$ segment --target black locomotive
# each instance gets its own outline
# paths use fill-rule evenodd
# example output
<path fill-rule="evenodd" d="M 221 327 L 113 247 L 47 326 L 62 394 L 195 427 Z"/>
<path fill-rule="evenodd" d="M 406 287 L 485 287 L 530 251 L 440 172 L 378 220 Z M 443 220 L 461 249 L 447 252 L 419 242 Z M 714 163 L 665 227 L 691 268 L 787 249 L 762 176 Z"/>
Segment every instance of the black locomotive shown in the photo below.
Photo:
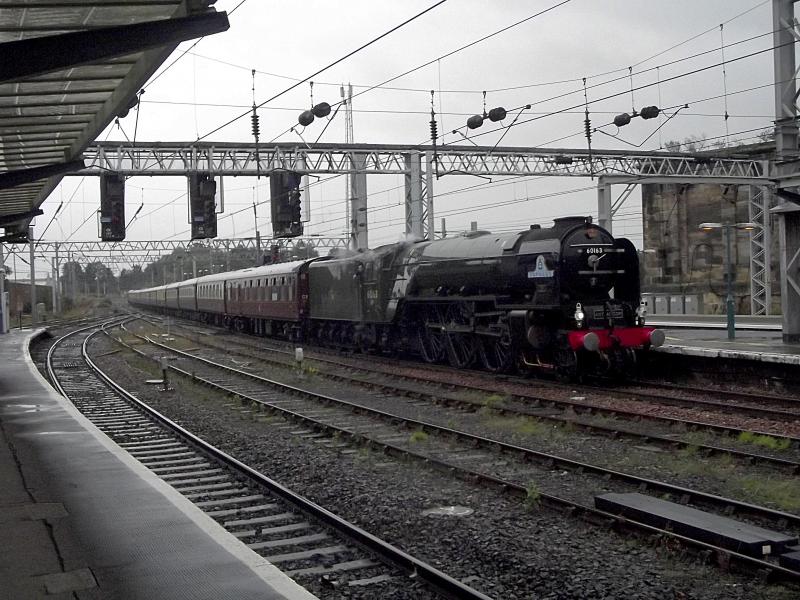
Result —
<path fill-rule="evenodd" d="M 429 362 L 448 362 L 459 369 L 477 365 L 494 372 L 534 368 L 552 369 L 562 376 L 573 376 L 588 372 L 627 373 L 636 362 L 638 353 L 663 344 L 664 333 L 644 325 L 645 312 L 640 300 L 638 256 L 632 243 L 593 224 L 590 217 L 568 217 L 556 220 L 552 228 L 533 227 L 520 233 L 498 235 L 481 231 L 441 240 L 394 244 L 337 258 L 311 259 L 215 275 L 129 294 L 133 304 L 162 306 L 166 310 L 226 324 L 239 330 L 360 349 L 365 352 L 413 352 Z M 203 290 L 215 290 L 216 303 L 204 302 Z"/>

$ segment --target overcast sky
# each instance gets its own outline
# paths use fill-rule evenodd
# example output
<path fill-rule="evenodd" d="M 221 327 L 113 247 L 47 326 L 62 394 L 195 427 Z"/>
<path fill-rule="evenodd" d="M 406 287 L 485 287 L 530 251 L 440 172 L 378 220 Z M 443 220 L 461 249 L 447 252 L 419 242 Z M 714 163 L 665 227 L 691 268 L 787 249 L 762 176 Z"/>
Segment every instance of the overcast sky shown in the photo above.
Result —
<path fill-rule="evenodd" d="M 571 0 L 525 23 L 353 99 L 355 142 L 418 145 L 429 138 L 430 89 L 434 90 L 440 133 L 463 127 L 468 116 L 482 111 L 482 91 L 487 90 L 487 107 L 534 105 L 525 117 L 566 108 L 583 102 L 581 78 L 586 77 L 593 126 L 606 125 L 617 113 L 649 105 L 668 107 L 690 104 L 641 146 L 654 151 L 670 139 L 725 137 L 725 104 L 729 137 L 751 143 L 756 130 L 773 126 L 772 55 L 769 51 L 719 67 L 629 93 L 628 67 L 632 67 L 634 87 L 677 76 L 722 61 L 721 42 L 727 60 L 772 47 L 770 0 L 672 0 L 663 3 L 638 0 Z M 257 104 L 435 3 L 431 0 L 382 1 L 340 0 L 275 1 L 247 0 L 230 16 L 230 30 L 204 39 L 165 71 L 192 42 L 182 44 L 147 85 L 138 113 L 137 141 L 190 141 L 206 135 L 252 105 L 252 69 L 256 69 L 255 94 Z M 314 78 L 314 101 L 338 102 L 340 84 L 350 82 L 358 92 L 557 4 L 560 0 L 450 0 L 386 38 Z M 445 215 L 449 232 L 467 229 L 472 220 L 493 231 L 525 228 L 569 214 L 596 214 L 596 182 L 586 178 L 537 178 L 485 181 L 472 176 L 451 175 L 434 182 L 436 227 Z M 143 201 L 143 211 L 126 233 L 133 240 L 188 239 L 186 184 L 182 177 L 134 177 L 125 183 L 128 220 Z M 48 240 L 88 241 L 97 239 L 98 179 L 67 176 L 43 206 L 45 214 L 36 219 L 37 239 L 61 200 L 65 206 L 44 237 Z M 396 241 L 403 233 L 403 188 L 400 176 L 368 177 L 370 246 Z M 510 128 L 502 145 L 585 148 L 582 108 Z M 262 144 L 271 140 L 302 143 L 297 133 L 286 132 L 310 103 L 308 83 L 260 108 Z M 305 231 L 335 238 L 344 234 L 344 177 L 311 188 L 312 214 Z M 269 199 L 269 178 L 226 179 L 226 214 Z M 630 149 L 653 133 L 661 121 L 636 119 L 619 133 L 613 125 L 602 129 L 626 141 L 597 133 L 592 141 L 595 148 Z M 618 215 L 613 231 L 641 243 L 641 209 L 638 191 Z M 219 237 L 253 237 L 255 227 L 252 209 L 230 218 L 220 214 Z M 206 141 L 253 141 L 247 117 L 209 136 Z M 119 140 L 135 136 L 136 109 L 97 139 Z M 338 114 L 319 141 L 344 142 L 344 114 Z M 474 142 L 491 146 L 501 137 L 486 124 Z M 259 205 L 258 228 L 265 237 L 270 233 L 268 204 Z M 318 120 L 301 133 L 306 141 L 316 140 L 326 123 Z M 218 0 L 216 10 L 233 10 L 239 0 Z M 599 103 L 596 98 L 622 92 L 618 97 Z M 620 80 L 595 88 L 590 87 L 620 76 Z M 504 208 L 505 201 L 531 198 Z M 457 142 L 450 133 L 443 142 Z M 571 189 L 580 191 L 548 197 Z"/>

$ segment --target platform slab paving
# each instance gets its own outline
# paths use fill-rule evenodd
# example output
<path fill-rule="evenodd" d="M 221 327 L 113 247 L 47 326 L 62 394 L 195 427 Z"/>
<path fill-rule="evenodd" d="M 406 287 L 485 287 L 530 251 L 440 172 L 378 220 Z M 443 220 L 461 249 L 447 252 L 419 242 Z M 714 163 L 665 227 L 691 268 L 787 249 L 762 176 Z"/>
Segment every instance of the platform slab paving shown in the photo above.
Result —
<path fill-rule="evenodd" d="M 196 507 L 112 442 L 45 382 L 31 361 L 27 351 L 31 331 L 13 335 L 0 335 L 0 600 L 26 600 L 32 598 L 92 600 L 102 598 L 149 599 L 216 599 L 220 598 L 313 600 L 314 596 L 242 544 Z"/>

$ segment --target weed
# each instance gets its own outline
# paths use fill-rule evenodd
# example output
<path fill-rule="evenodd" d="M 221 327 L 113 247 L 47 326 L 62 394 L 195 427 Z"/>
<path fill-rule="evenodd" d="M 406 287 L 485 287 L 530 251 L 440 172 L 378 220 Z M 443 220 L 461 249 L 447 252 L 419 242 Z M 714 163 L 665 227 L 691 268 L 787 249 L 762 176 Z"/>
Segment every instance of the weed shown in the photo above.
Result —
<path fill-rule="evenodd" d="M 783 438 L 776 438 L 768 435 L 756 434 L 748 431 L 744 431 L 739 434 L 738 439 L 741 442 L 751 444 L 773 450 L 780 450 L 780 451 L 788 449 L 790 445 L 790 440 Z"/>
<path fill-rule="evenodd" d="M 410 435 L 409 440 L 410 443 L 417 443 L 426 441 L 428 438 L 428 434 L 422 430 L 416 430 Z"/>
<path fill-rule="evenodd" d="M 795 479 L 780 480 L 772 477 L 764 477 L 749 476 L 739 478 L 738 485 L 749 500 L 774 506 L 785 511 L 796 511 L 800 509 L 800 483 Z"/>
<path fill-rule="evenodd" d="M 526 487 L 526 497 L 524 503 L 526 508 L 530 510 L 534 510 L 538 508 L 540 503 L 541 497 L 541 493 L 538 486 L 535 482 L 530 482 Z"/>
<path fill-rule="evenodd" d="M 484 406 L 490 409 L 494 408 L 506 402 L 508 398 L 506 395 L 496 394 L 491 394 L 483 400 Z"/>
<path fill-rule="evenodd" d="M 541 422 L 528 418 L 517 419 L 519 420 L 515 429 L 519 433 L 524 435 L 537 436 L 542 435 L 548 430 Z"/>

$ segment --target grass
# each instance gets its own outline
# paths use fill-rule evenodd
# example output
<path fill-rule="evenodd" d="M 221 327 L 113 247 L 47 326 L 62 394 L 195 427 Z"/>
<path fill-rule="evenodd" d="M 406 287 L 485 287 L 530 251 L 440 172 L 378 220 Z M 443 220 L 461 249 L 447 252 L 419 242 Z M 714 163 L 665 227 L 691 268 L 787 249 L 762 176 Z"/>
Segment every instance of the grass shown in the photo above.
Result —
<path fill-rule="evenodd" d="M 513 416 L 485 416 L 485 423 L 487 426 L 498 430 L 515 433 L 524 436 L 545 438 L 551 440 L 557 440 L 562 438 L 567 427 L 568 423 L 563 426 L 551 426 L 529 417 Z"/>
<path fill-rule="evenodd" d="M 526 487 L 526 497 L 524 503 L 526 508 L 530 510 L 534 510 L 538 508 L 541 500 L 541 492 L 536 482 L 530 482 Z"/>
<path fill-rule="evenodd" d="M 694 458 L 698 456 L 699 446 L 689 444 L 679 449 L 677 453 L 678 456 L 683 459 Z"/>
<path fill-rule="evenodd" d="M 786 511 L 800 511 L 800 483 L 795 479 L 778 479 L 770 477 L 743 476 L 738 479 L 737 484 L 751 501 L 775 506 Z"/>
<path fill-rule="evenodd" d="M 429 437 L 427 433 L 421 430 L 415 430 L 409 437 L 409 442 L 413 444 L 414 443 L 418 443 L 426 441 Z"/>
<path fill-rule="evenodd" d="M 709 457 L 704 457 L 697 446 L 689 445 L 672 454 L 666 452 L 658 455 L 657 462 L 661 480 L 668 474 L 680 477 L 703 477 L 718 481 L 719 489 L 710 491 L 753 503 L 760 504 L 786 511 L 800 511 L 800 479 L 793 477 L 784 478 L 772 475 L 743 472 L 743 467 L 735 458 L 728 454 L 722 454 Z M 651 467 L 654 461 L 652 455 L 645 456 L 632 451 L 613 467 L 622 470 L 635 470 L 639 467 Z"/>
<path fill-rule="evenodd" d="M 161 371 L 160 367 L 150 360 L 146 359 L 135 353 L 126 349 L 124 352 L 127 356 L 125 361 L 127 365 L 148 375 L 161 377 Z"/>
<path fill-rule="evenodd" d="M 508 399 L 507 395 L 496 394 L 492 394 L 484 398 L 483 403 L 485 407 L 491 409 L 505 403 Z"/>
<path fill-rule="evenodd" d="M 459 390 L 453 393 L 453 397 L 466 402 L 471 402 L 477 404 L 486 405 L 487 401 L 493 396 L 500 396 L 495 394 L 488 396 L 485 393 L 478 390 Z"/>
<path fill-rule="evenodd" d="M 791 444 L 790 440 L 783 438 L 776 438 L 768 435 L 756 434 L 748 431 L 744 431 L 739 434 L 738 439 L 741 442 L 758 446 L 773 450 L 783 451 L 789 448 Z"/>

